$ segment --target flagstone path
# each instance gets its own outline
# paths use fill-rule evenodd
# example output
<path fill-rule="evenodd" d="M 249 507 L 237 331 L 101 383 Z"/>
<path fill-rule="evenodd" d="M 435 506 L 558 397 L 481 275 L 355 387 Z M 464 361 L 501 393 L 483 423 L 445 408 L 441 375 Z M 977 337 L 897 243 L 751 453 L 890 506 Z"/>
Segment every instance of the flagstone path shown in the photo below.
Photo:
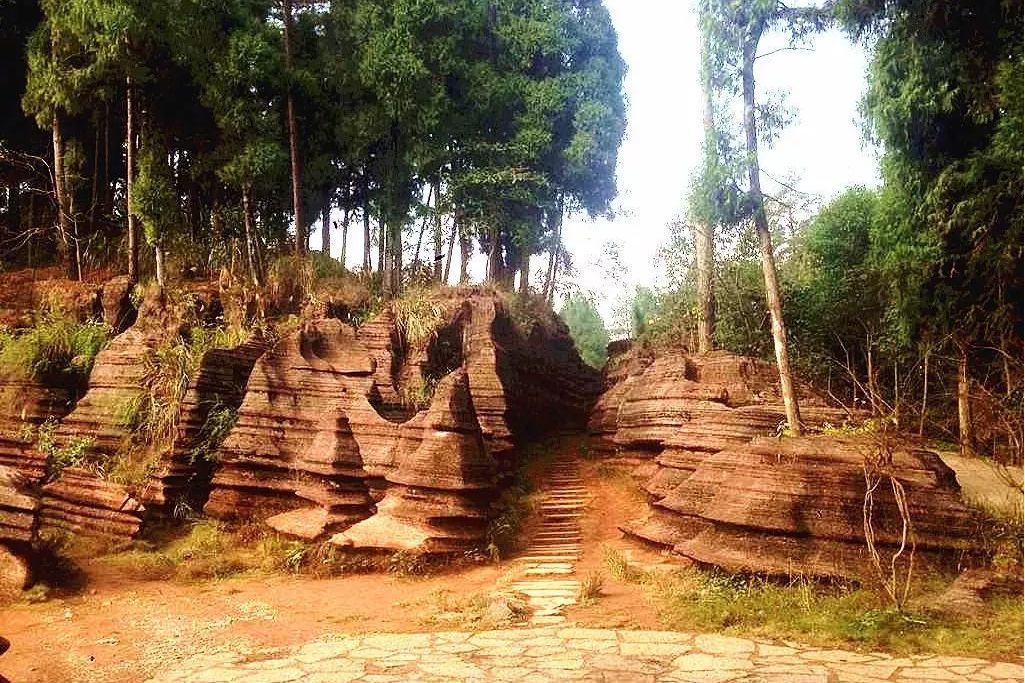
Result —
<path fill-rule="evenodd" d="M 386 683 L 421 681 L 540 681 L 677 682 L 810 683 L 852 682 L 857 683 L 947 681 L 1022 682 L 1022 664 L 994 663 L 979 659 L 931 656 L 895 657 L 884 654 L 812 649 L 792 643 L 782 644 L 714 635 L 694 635 L 686 633 L 550 627 L 492 631 L 328 636 L 286 652 L 271 650 L 213 652 L 186 660 L 152 678 L 150 683 L 345 683 L 350 681 Z"/>

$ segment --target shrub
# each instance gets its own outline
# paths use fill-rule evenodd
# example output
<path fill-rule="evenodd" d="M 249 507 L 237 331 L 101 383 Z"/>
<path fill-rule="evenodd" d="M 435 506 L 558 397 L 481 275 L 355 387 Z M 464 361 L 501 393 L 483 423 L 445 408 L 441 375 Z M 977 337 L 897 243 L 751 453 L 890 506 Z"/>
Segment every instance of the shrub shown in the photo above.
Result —
<path fill-rule="evenodd" d="M 24 377 L 55 383 L 67 384 L 76 388 L 83 387 L 88 378 L 95 357 L 107 342 L 108 330 L 103 324 L 95 322 L 79 322 L 59 307 L 52 307 L 41 310 L 35 317 L 33 326 L 24 330 L 16 331 L 0 328 L 0 369 Z"/>
<path fill-rule="evenodd" d="M 213 461 L 217 449 L 233 428 L 238 416 L 238 409 L 217 402 L 209 411 L 200 432 L 199 440 L 189 453 L 189 457 L 192 462 L 209 462 Z"/>

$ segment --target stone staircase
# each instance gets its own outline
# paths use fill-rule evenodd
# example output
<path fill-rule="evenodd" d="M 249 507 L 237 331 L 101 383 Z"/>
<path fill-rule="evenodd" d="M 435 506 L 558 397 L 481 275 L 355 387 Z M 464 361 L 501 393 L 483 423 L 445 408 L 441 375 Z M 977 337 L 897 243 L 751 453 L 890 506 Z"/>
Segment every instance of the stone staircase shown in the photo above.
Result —
<path fill-rule="evenodd" d="M 539 507 L 541 521 L 529 546 L 517 560 L 521 570 L 521 578 L 509 586 L 514 590 L 527 596 L 532 610 L 531 625 L 559 624 L 565 621 L 564 610 L 567 605 L 576 604 L 580 583 L 575 577 L 575 565 L 581 554 L 581 534 L 579 521 L 587 500 L 587 492 L 579 472 L 578 462 L 568 457 L 558 457 L 553 462 L 545 479 L 545 488 Z"/>

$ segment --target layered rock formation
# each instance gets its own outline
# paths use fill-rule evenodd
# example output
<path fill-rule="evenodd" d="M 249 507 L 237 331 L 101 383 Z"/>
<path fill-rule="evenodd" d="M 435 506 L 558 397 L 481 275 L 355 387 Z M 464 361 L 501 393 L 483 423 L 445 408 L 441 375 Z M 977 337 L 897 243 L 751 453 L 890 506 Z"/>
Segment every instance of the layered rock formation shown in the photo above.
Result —
<path fill-rule="evenodd" d="M 215 286 L 203 283 L 194 286 L 180 302 L 171 303 L 155 293 L 143 302 L 136 323 L 113 338 L 95 358 L 85 394 L 60 421 L 53 435 L 54 446 L 60 450 L 77 452 L 81 460 L 106 466 L 122 454 L 133 433 L 128 415 L 144 390 L 149 358 L 163 345 L 186 331 L 187 325 L 204 323 L 216 316 L 220 309 Z M 107 535 L 115 542 L 128 540 L 138 532 L 143 511 L 139 492 L 111 482 L 85 467 L 64 468 L 56 480 L 44 486 L 42 526 L 74 531 L 97 537 Z M 111 297 L 125 298 L 125 288 L 116 280 L 110 285 Z"/>
<path fill-rule="evenodd" d="M 57 479 L 43 486 L 42 492 L 41 527 L 68 532 L 78 535 L 108 541 L 130 540 L 137 534 L 142 524 L 144 508 L 131 494 L 125 486 L 102 479 L 86 469 L 69 467 L 64 469 Z"/>
<path fill-rule="evenodd" d="M 0 544 L 28 543 L 35 539 L 39 502 L 36 496 L 29 493 L 29 480 L 11 468 L 0 466 Z"/>
<path fill-rule="evenodd" d="M 38 498 L 29 492 L 29 482 L 25 477 L 13 469 L 0 466 L 0 599 L 11 597 L 28 586 L 31 576 L 30 567 L 31 545 L 35 539 L 39 504 Z"/>
<path fill-rule="evenodd" d="M 71 388 L 49 386 L 41 381 L 8 373 L 0 375 L 0 466 L 13 468 L 33 481 L 41 481 L 46 469 L 46 456 L 33 449 L 35 429 L 48 420 L 60 420 L 71 410 L 75 397 Z"/>
<path fill-rule="evenodd" d="M 738 572 L 826 577 L 867 578 L 872 576 L 864 523 L 867 488 L 864 463 L 873 446 L 863 440 L 816 436 L 791 439 L 758 438 L 745 446 L 722 451 L 706 459 L 688 479 L 655 505 L 674 514 L 676 525 L 694 532 L 673 546 L 673 551 L 698 561 Z M 916 562 L 948 563 L 973 548 L 973 517 L 961 501 L 954 474 L 934 453 L 901 445 L 894 450 L 883 481 L 874 491 L 871 518 L 877 548 L 884 557 L 895 552 L 903 542 L 903 522 L 888 475 L 892 474 L 900 483 L 906 494 L 916 548 Z"/>
<path fill-rule="evenodd" d="M 251 374 L 235 428 L 216 455 L 219 464 L 205 511 L 220 518 L 261 518 L 280 531 L 309 539 L 329 534 L 345 546 L 440 552 L 463 550 L 482 541 L 496 482 L 514 467 L 515 439 L 557 427 L 581 428 L 600 387 L 600 376 L 581 362 L 564 328 L 554 324 L 525 336 L 514 325 L 499 294 L 478 290 L 451 290 L 436 304 L 443 315 L 434 333 L 414 347 L 407 343 L 393 314 L 383 313 L 355 332 L 338 320 L 315 320 L 260 358 Z M 416 412 L 401 399 L 409 388 L 435 387 L 426 411 Z"/>
<path fill-rule="evenodd" d="M 640 361 L 627 349 L 612 366 L 618 374 L 597 404 L 589 423 L 590 434 L 608 449 L 655 460 L 643 469 L 650 506 L 649 514 L 621 526 L 627 534 L 697 561 L 735 571 L 775 575 L 862 578 L 873 572 L 865 541 L 864 513 L 866 485 L 865 464 L 882 449 L 894 452 L 885 469 L 906 489 L 920 557 L 940 562 L 970 548 L 971 516 L 961 502 L 953 473 L 933 454 L 893 438 L 880 447 L 869 440 L 821 436 L 773 438 L 785 421 L 773 365 L 723 352 L 701 355 L 681 353 Z M 902 522 L 888 478 L 874 495 L 873 528 L 880 553 L 893 552 L 901 543 Z M 826 405 L 809 387 L 800 387 L 802 417 L 806 425 L 841 424 L 850 416 Z"/>
<path fill-rule="evenodd" d="M 201 509 L 208 495 L 213 464 L 207 457 L 218 444 L 212 442 L 226 426 L 216 421 L 229 419 L 241 404 L 249 377 L 256 362 L 267 349 L 267 344 L 259 339 L 254 339 L 234 348 L 209 350 L 204 354 L 195 377 L 191 381 L 182 403 L 176 436 L 170 448 L 161 453 L 149 478 L 148 484 L 140 493 L 140 497 L 151 512 L 159 511 L 166 515 L 174 514 L 176 505 L 184 504 L 190 509 Z"/>
<path fill-rule="evenodd" d="M 371 388 L 375 363 L 349 326 L 337 320 L 322 320 L 309 323 L 262 356 L 252 370 L 235 426 L 214 458 L 219 463 L 205 512 L 219 518 L 260 518 L 307 508 L 311 511 L 278 518 L 271 524 L 284 532 L 301 531 L 295 535 L 310 536 L 310 519 L 322 521 L 313 536 L 342 527 L 369 516 L 371 506 L 362 459 L 348 419 L 343 410 L 350 393 L 361 389 L 365 395 Z"/>
<path fill-rule="evenodd" d="M 485 535 L 491 491 L 496 483 L 495 465 L 485 448 L 464 370 L 457 370 L 440 380 L 429 410 L 400 426 L 403 433 L 413 432 L 411 442 L 419 442 L 418 446 L 404 455 L 396 469 L 386 477 L 389 487 L 374 516 L 331 538 L 332 542 L 340 546 L 440 553 L 463 551 L 475 546 Z"/>

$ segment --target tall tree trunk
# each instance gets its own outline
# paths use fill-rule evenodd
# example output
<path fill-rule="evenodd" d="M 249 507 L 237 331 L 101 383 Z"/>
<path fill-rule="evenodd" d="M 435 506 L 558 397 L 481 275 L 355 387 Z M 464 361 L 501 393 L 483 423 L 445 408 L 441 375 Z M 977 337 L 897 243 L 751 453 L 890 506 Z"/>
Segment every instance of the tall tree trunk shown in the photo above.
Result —
<path fill-rule="evenodd" d="M 55 111 L 52 120 L 52 138 L 54 161 L 53 173 L 55 198 L 57 206 L 57 226 L 58 230 L 57 241 L 58 254 L 69 277 L 74 277 L 74 267 L 70 260 L 69 245 L 71 230 L 67 192 L 65 183 L 63 141 L 59 117 Z"/>
<path fill-rule="evenodd" d="M 698 306 L 697 347 L 699 353 L 707 353 L 714 349 L 715 308 L 714 287 L 714 227 L 707 216 L 702 216 L 696 222 L 694 227 Z M 703 93 L 704 99 L 703 124 L 705 139 L 705 155 L 717 161 L 718 149 L 715 125 L 713 96 L 714 88 L 712 66 L 710 62 L 713 46 L 705 44 L 702 48 Z"/>
<path fill-rule="evenodd" d="M 8 224 L 12 236 L 17 235 L 21 232 L 21 204 L 20 180 L 14 179 L 8 182 Z"/>
<path fill-rule="evenodd" d="M 65 178 L 65 191 L 68 196 L 71 233 L 71 243 L 73 247 L 73 267 L 72 277 L 79 281 L 83 281 L 83 264 L 81 242 L 79 238 L 78 223 L 74 217 L 76 213 L 74 193 L 68 191 L 67 184 Z"/>
<path fill-rule="evenodd" d="M 441 184 L 440 177 L 436 177 L 434 184 L 434 194 L 435 198 L 434 207 L 434 249 L 433 278 L 435 282 L 439 283 L 442 281 L 443 269 L 443 234 L 441 204 Z"/>
<path fill-rule="evenodd" d="M 697 221 L 694 227 L 695 236 L 698 309 L 697 340 L 698 353 L 707 353 L 713 350 L 714 346 L 715 305 L 713 283 L 714 253 L 713 230 L 712 225 L 704 221 Z"/>
<path fill-rule="evenodd" d="M 342 229 L 342 241 L 340 257 L 340 262 L 344 268 L 346 267 L 347 253 L 347 238 L 351 214 L 348 206 L 343 208 Z"/>
<path fill-rule="evenodd" d="M 257 289 L 260 285 L 260 279 L 257 264 L 257 258 L 255 240 L 255 223 L 252 196 L 252 188 L 250 184 L 245 184 L 242 189 L 243 210 L 245 238 L 247 262 L 251 283 Z"/>
<path fill-rule="evenodd" d="M 562 205 L 561 200 L 557 204 L 554 215 L 550 218 L 554 226 L 553 246 L 551 250 L 549 263 L 544 286 L 543 293 L 544 299 L 550 303 L 554 300 L 554 293 L 558 268 L 558 262 L 562 246 L 561 233 L 563 220 Z"/>
<path fill-rule="evenodd" d="M 520 265 L 519 269 L 520 273 L 519 291 L 525 295 L 529 292 L 530 266 L 531 256 L 529 248 L 524 248 L 520 257 Z"/>
<path fill-rule="evenodd" d="M 927 347 L 924 353 L 923 364 L 923 388 L 918 430 L 918 436 L 923 437 L 927 412 L 927 404 L 929 384 L 929 362 L 931 349 Z"/>
<path fill-rule="evenodd" d="M 110 157 L 110 107 L 109 102 L 105 102 L 104 129 L 104 166 L 103 181 L 106 195 L 104 205 L 108 215 L 112 213 L 113 199 L 113 185 L 111 182 Z"/>
<path fill-rule="evenodd" d="M 158 242 L 154 247 L 156 279 L 159 289 L 163 292 L 166 286 L 165 265 L 165 257 L 164 250 L 161 244 Z"/>
<path fill-rule="evenodd" d="M 754 202 L 754 222 L 759 242 L 767 302 L 770 314 L 775 353 L 780 377 L 781 389 L 789 431 L 797 436 L 803 432 L 797 396 L 790 367 L 787 343 L 787 334 L 783 318 L 780 292 L 772 242 L 761 189 L 755 102 L 754 62 L 762 27 L 756 27 L 743 43 L 743 86 L 745 130 L 748 178 L 751 197 Z"/>
<path fill-rule="evenodd" d="M 130 283 L 137 283 L 139 278 L 139 234 L 137 220 L 134 215 L 134 209 L 132 196 L 134 181 L 135 136 L 133 95 L 135 90 L 130 77 L 128 77 L 126 92 L 126 176 L 128 251 L 128 277 Z"/>
<path fill-rule="evenodd" d="M 293 32 L 293 0 L 283 0 L 283 31 L 286 75 L 288 82 L 286 89 L 286 112 L 290 154 L 292 189 L 293 211 L 296 228 L 296 238 L 295 251 L 301 255 L 307 251 L 305 224 L 302 213 L 301 174 L 301 167 L 299 155 L 298 128 L 296 119 L 292 84 L 293 72 L 292 38 Z"/>
<path fill-rule="evenodd" d="M 458 230 L 458 235 L 460 247 L 460 261 L 459 284 L 463 285 L 469 281 L 468 268 L 472 250 L 471 236 L 467 234 L 465 228 L 457 218 Z"/>
<path fill-rule="evenodd" d="M 95 232 L 96 222 L 96 210 L 99 199 L 98 193 L 99 189 L 99 172 L 100 150 L 100 128 L 97 120 L 94 135 L 94 151 L 92 159 L 92 176 L 91 199 L 89 211 L 89 221 L 92 231 Z"/>
<path fill-rule="evenodd" d="M 971 382 L 968 367 L 968 354 L 969 346 L 967 342 L 957 341 L 958 356 L 957 405 L 960 451 L 962 456 L 974 456 L 976 451 L 974 429 L 972 418 L 970 399 L 970 386 Z"/>
<path fill-rule="evenodd" d="M 873 345 L 870 337 L 866 334 L 866 357 L 867 387 L 869 398 L 871 414 L 875 416 L 881 413 L 875 366 L 873 350 Z"/>
<path fill-rule="evenodd" d="M 362 214 L 364 233 L 363 258 L 363 270 L 368 276 L 372 271 L 371 257 L 372 252 L 371 241 L 371 228 L 369 208 L 365 204 L 362 209 Z"/>
<path fill-rule="evenodd" d="M 503 275 L 502 270 L 501 251 L 499 242 L 500 234 L 499 230 L 497 226 L 493 226 L 490 231 L 490 242 L 488 260 L 488 269 L 487 278 L 490 283 L 500 283 Z"/>
<path fill-rule="evenodd" d="M 391 293 L 394 297 L 402 293 L 402 275 L 403 265 L 402 242 L 402 220 L 399 218 L 394 218 L 390 227 L 389 246 L 392 254 L 390 267 L 391 277 Z"/>
<path fill-rule="evenodd" d="M 458 223 L 454 216 L 450 238 L 448 242 L 447 254 L 445 259 L 443 276 L 442 281 L 445 285 L 449 283 L 450 275 L 455 243 L 457 239 L 458 231 Z"/>
<path fill-rule="evenodd" d="M 380 216 L 379 220 L 378 233 L 378 272 L 382 278 L 382 284 L 385 277 L 386 272 L 385 255 L 386 255 L 387 237 L 384 219 Z"/>
<path fill-rule="evenodd" d="M 324 255 L 330 257 L 331 249 L 330 202 L 326 201 L 321 210 L 322 236 L 322 245 L 321 250 Z"/>

